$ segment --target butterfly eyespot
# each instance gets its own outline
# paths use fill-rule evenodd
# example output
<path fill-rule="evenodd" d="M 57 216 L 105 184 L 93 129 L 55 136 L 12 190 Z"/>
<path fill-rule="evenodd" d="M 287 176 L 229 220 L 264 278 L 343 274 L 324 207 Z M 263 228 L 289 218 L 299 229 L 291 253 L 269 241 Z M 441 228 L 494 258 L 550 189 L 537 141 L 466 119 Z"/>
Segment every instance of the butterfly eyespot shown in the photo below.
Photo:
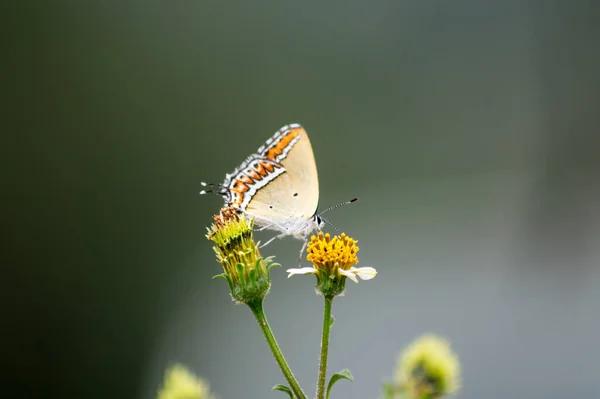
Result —
<path fill-rule="evenodd" d="M 298 193 L 294 193 L 293 196 L 296 197 L 298 196 Z"/>
<path fill-rule="evenodd" d="M 270 207 L 268 208 L 273 209 L 273 206 L 271 205 L 268 206 Z"/>

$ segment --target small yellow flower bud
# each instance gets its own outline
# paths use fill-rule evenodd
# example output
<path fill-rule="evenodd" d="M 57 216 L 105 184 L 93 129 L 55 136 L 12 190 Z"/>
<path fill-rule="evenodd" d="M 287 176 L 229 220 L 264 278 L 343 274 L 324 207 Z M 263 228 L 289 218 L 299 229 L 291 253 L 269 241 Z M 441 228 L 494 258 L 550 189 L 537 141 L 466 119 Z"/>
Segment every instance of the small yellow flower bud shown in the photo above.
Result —
<path fill-rule="evenodd" d="M 399 359 L 399 363 L 395 378 L 397 383 L 410 399 L 440 398 L 458 391 L 460 383 L 460 363 L 457 356 L 452 351 L 448 341 L 435 335 L 423 335 L 409 345 L 402 353 Z"/>
<path fill-rule="evenodd" d="M 212 399 L 214 398 L 210 391 L 208 383 L 200 378 L 197 377 L 181 365 L 175 365 L 166 370 L 163 385 L 157 394 L 157 399 Z"/>

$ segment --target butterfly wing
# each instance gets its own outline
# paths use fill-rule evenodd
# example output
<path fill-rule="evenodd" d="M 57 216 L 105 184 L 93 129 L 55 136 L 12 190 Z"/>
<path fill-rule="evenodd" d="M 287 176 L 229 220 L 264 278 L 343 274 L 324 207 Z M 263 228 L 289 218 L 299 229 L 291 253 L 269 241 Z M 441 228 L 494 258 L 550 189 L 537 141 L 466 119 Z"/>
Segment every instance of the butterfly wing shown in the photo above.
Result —
<path fill-rule="evenodd" d="M 226 192 L 226 206 L 232 206 L 242 211 L 246 211 L 248 205 L 255 195 L 268 184 L 285 172 L 284 166 L 275 161 L 264 158 L 258 155 L 253 155 L 248 158 L 231 174 L 227 175 L 223 186 L 227 188 Z"/>
<path fill-rule="evenodd" d="M 317 210 L 319 196 L 318 175 L 312 147 L 306 131 L 299 124 L 293 124 L 282 128 L 260 149 L 258 155 L 274 165 L 280 165 L 283 169 L 274 168 L 277 175 L 255 192 L 243 210 L 255 217 L 258 223 L 264 225 L 272 223 L 278 226 L 290 226 L 293 231 L 295 225 L 305 224 L 310 220 Z"/>

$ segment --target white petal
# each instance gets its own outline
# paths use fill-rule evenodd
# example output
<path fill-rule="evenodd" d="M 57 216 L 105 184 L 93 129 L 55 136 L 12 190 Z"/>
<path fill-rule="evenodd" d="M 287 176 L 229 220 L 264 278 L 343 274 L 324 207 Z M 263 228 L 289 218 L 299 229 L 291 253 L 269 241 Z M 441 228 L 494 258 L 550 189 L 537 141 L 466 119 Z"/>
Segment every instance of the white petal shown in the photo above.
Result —
<path fill-rule="evenodd" d="M 301 274 L 314 274 L 318 271 L 313 267 L 305 267 L 301 268 L 296 268 L 288 269 L 285 271 L 289 273 L 288 278 L 292 276 L 292 275 Z"/>
<path fill-rule="evenodd" d="M 364 267 L 356 268 L 352 267 L 349 271 L 351 271 L 357 275 L 363 280 L 369 280 L 373 278 L 377 275 L 377 270 L 371 267 Z"/>
<path fill-rule="evenodd" d="M 356 283 L 358 283 L 358 281 L 354 273 L 351 270 L 353 269 L 348 270 L 344 270 L 340 268 L 339 270 L 338 268 L 339 273 L 349 278 Z"/>

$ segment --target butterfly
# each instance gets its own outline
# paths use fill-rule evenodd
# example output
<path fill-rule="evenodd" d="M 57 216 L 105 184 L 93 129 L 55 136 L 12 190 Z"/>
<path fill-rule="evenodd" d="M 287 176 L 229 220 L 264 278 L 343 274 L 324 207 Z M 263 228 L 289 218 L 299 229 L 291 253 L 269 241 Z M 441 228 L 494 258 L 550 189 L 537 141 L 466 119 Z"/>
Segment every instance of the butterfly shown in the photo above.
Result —
<path fill-rule="evenodd" d="M 320 215 L 339 206 L 356 201 L 356 198 L 327 209 L 321 213 L 317 213 L 319 198 L 319 185 L 316 164 L 310 140 L 304 128 L 300 125 L 294 123 L 282 127 L 270 138 L 231 173 L 226 175 L 223 184 L 212 184 L 201 182 L 202 186 L 216 187 L 216 189 L 201 190 L 200 194 L 213 193 L 223 196 L 225 204 L 253 218 L 259 230 L 270 229 L 280 233 L 261 246 L 265 246 L 275 239 L 290 236 L 303 240 L 304 244 L 300 252 L 300 258 L 307 245 L 310 233 L 321 229 L 327 221 Z"/>

